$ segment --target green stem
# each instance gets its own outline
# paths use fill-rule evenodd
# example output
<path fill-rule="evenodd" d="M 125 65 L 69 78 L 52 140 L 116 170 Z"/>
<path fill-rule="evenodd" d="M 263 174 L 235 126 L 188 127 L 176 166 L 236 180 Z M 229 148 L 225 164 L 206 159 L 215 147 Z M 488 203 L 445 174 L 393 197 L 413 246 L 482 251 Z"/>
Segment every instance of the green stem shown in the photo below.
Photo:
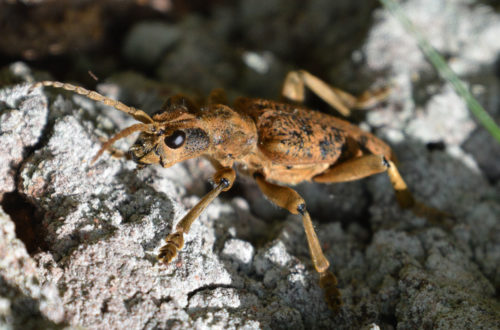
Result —
<path fill-rule="evenodd" d="M 500 141 L 500 129 L 489 114 L 485 110 L 473 96 L 465 85 L 450 68 L 444 59 L 430 44 L 422 34 L 405 15 L 399 5 L 393 0 L 380 0 L 381 3 L 396 17 L 409 33 L 415 37 L 421 50 L 436 69 L 443 79 L 447 80 L 453 87 L 457 93 L 459 95 L 464 99 L 468 107 L 472 113 L 478 120 L 499 143 Z"/>

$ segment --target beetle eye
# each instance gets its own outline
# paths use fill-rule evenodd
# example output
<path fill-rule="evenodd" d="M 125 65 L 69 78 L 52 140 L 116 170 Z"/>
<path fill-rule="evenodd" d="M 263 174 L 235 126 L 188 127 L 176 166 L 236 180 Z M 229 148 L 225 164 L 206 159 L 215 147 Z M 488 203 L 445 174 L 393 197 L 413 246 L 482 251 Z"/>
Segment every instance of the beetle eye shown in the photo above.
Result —
<path fill-rule="evenodd" d="M 176 149 L 180 147 L 184 144 L 186 138 L 186 134 L 182 131 L 181 130 L 177 130 L 172 133 L 172 135 L 165 137 L 164 141 L 167 146 L 172 149 Z"/>

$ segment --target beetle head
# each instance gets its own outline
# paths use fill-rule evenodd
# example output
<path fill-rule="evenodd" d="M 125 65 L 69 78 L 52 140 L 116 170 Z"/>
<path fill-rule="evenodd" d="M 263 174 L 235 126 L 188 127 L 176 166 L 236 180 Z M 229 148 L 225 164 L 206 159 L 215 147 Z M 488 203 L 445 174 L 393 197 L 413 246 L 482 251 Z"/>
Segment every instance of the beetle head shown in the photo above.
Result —
<path fill-rule="evenodd" d="M 138 131 L 140 132 L 139 137 L 129 151 L 133 159 L 139 166 L 143 166 L 151 164 L 160 164 L 164 167 L 168 167 L 174 164 L 190 158 L 198 157 L 202 154 L 209 148 L 210 142 L 209 138 L 202 126 L 202 120 L 200 120 L 198 115 L 200 111 L 193 103 L 181 95 L 175 95 L 167 100 L 161 109 L 151 117 L 142 111 L 137 109 L 129 110 L 129 113 L 134 113 L 134 118 L 143 123 L 133 125 L 119 132 L 105 143 L 96 155 L 93 160 L 94 161 L 108 148 L 116 141 Z M 131 108 L 123 106 L 127 109 Z"/>
<path fill-rule="evenodd" d="M 165 167 L 169 167 L 177 163 L 187 159 L 197 157 L 204 153 L 209 148 L 209 138 L 203 129 L 196 127 L 181 128 L 177 127 L 163 127 L 155 132 L 141 132 L 134 145 L 130 148 L 130 152 L 134 160 L 140 165 L 154 164 L 158 163 Z"/>
<path fill-rule="evenodd" d="M 198 157 L 208 149 L 210 142 L 209 138 L 205 130 L 200 127 L 201 123 L 198 116 L 199 112 L 198 107 L 188 99 L 181 95 L 175 95 L 168 99 L 160 110 L 152 116 L 153 122 L 151 129 L 143 131 L 139 136 L 134 145 L 130 148 L 130 152 L 134 160 L 141 165 L 160 163 L 163 167 L 168 167 L 174 164 L 190 158 Z"/>

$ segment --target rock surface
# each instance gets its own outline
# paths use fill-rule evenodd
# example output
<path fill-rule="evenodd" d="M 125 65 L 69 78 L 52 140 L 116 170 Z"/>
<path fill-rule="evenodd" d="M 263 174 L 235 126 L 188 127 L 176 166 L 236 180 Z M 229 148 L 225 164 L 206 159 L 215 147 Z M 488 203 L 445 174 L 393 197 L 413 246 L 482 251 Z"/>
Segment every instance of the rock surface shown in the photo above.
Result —
<path fill-rule="evenodd" d="M 255 26 L 255 21 L 282 7 L 284 1 L 263 1 L 220 7 L 212 17 L 185 17 L 166 38 L 160 31 L 171 26 L 147 22 L 131 32 L 123 52 L 143 68 L 158 62 L 156 77 L 180 89 L 202 90 L 227 85 L 230 95 L 246 93 L 268 97 L 278 89 L 285 72 L 296 60 L 285 56 L 293 40 L 305 42 L 304 33 L 324 42 L 324 47 L 312 49 L 310 59 L 325 68 L 322 78 L 336 83 L 346 81 L 354 90 L 367 87 L 359 78 L 372 76 L 373 85 L 394 85 L 394 91 L 385 103 L 367 113 L 360 125 L 373 130 L 391 144 L 399 158 L 402 175 L 420 200 L 453 215 L 453 227 L 448 231 L 398 207 L 387 177 L 381 174 L 359 182 L 334 185 L 302 184 L 297 188 L 308 203 L 322 244 L 337 276 L 345 305 L 337 315 L 328 310 L 311 263 L 300 219 L 277 210 L 265 201 L 254 184 L 243 180 L 235 189 L 238 195 L 227 193 L 215 200 L 195 222 L 178 257 L 169 266 L 160 265 L 155 258 L 164 237 L 205 192 L 212 171 L 207 161 L 193 160 L 165 169 L 155 166 L 136 172 L 134 163 L 105 153 L 94 165 L 90 161 L 102 144 L 100 140 L 135 122 L 123 114 L 75 95 L 47 88 L 30 90 L 27 83 L 0 89 L 0 192 L 34 206 L 34 233 L 41 241 L 25 234 L 17 213 L 0 211 L 0 325 L 10 328 L 26 325 L 35 327 L 142 328 L 308 328 L 438 328 L 500 328 L 500 220 L 500 185 L 498 181 L 498 144 L 475 123 L 465 106 L 448 85 L 442 83 L 422 57 L 414 41 L 384 9 L 361 11 L 345 31 L 350 31 L 366 17 L 374 17 L 361 44 L 336 51 L 337 62 L 327 56 L 342 33 L 327 24 L 336 10 L 352 8 L 327 1 L 311 1 L 302 8 L 302 16 L 290 9 L 271 26 Z M 498 79 L 493 72 L 499 45 L 489 39 L 500 33 L 500 14 L 471 1 L 405 1 L 403 8 L 440 51 L 451 56 L 454 69 L 464 77 L 498 122 Z M 124 73 L 99 86 L 102 92 L 140 107 L 159 107 L 165 91 L 159 82 Z M 231 30 L 248 29 L 246 58 L 223 43 Z M 153 31 L 149 37 L 161 36 L 150 59 L 133 53 L 133 45 L 141 42 L 141 31 Z M 134 142 L 133 137 L 117 142 L 116 147 L 124 150 Z M 291 31 L 284 29 L 289 20 L 302 24 Z M 178 41 L 178 31 L 187 31 L 191 35 Z M 277 37 L 288 32 L 289 41 Z"/>

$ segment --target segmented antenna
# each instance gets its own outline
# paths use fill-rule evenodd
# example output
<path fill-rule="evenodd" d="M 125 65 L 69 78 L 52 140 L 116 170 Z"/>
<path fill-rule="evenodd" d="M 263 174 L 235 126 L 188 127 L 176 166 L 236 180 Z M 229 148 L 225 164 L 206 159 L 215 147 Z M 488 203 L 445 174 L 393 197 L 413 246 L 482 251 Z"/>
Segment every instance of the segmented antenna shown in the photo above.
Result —
<path fill-rule="evenodd" d="M 127 106 L 121 102 L 112 99 L 104 96 L 94 91 L 91 91 L 79 86 L 75 86 L 68 83 L 64 83 L 56 81 L 42 81 L 34 84 L 29 90 L 44 86 L 58 88 L 66 90 L 71 91 L 84 96 L 88 98 L 102 103 L 108 106 L 110 106 L 118 110 L 126 113 L 130 115 L 135 119 L 143 123 L 148 124 L 154 122 L 152 118 L 146 113 L 142 110 Z"/>
<path fill-rule="evenodd" d="M 135 132 L 140 131 L 144 131 L 148 129 L 152 125 L 144 124 L 136 124 L 124 129 L 116 134 L 104 143 L 101 148 L 96 155 L 92 158 L 91 163 L 91 164 L 95 163 L 95 162 L 104 152 L 106 150 L 112 146 L 114 142 L 130 135 Z"/>

